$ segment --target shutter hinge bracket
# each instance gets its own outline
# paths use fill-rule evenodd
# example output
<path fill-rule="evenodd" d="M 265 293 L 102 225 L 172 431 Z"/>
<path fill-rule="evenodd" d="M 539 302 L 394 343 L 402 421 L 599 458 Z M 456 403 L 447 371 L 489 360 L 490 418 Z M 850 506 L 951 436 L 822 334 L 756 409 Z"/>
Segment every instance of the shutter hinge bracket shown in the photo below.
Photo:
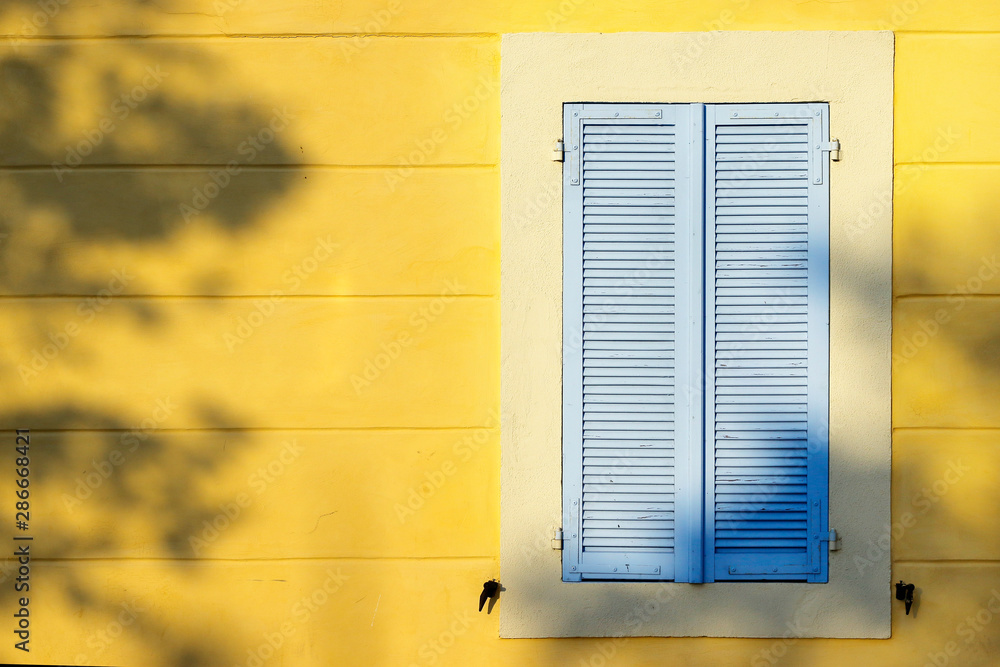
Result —
<path fill-rule="evenodd" d="M 552 157 L 553 161 L 561 162 L 564 161 L 564 153 L 565 153 L 563 140 L 556 140 L 553 148 Z"/>
<path fill-rule="evenodd" d="M 841 146 L 838 138 L 831 141 L 820 144 L 820 148 L 822 152 L 829 152 L 832 161 L 840 161 L 841 157 Z"/>
<path fill-rule="evenodd" d="M 551 542 L 551 546 L 553 550 L 563 550 L 563 532 L 561 528 L 553 528 L 553 534 Z"/>
<path fill-rule="evenodd" d="M 829 551 L 836 551 L 841 549 L 841 540 L 836 530 L 832 530 L 819 538 L 820 543 L 821 542 L 827 541 L 829 545 Z"/>

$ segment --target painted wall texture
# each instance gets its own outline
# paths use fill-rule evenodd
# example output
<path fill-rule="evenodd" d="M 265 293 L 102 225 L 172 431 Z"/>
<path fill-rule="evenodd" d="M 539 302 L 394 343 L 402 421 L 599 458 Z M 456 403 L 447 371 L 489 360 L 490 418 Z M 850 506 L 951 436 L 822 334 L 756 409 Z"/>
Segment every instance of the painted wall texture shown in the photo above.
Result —
<path fill-rule="evenodd" d="M 0 8 L 0 407 L 0 490 L 6 559 L 0 566 L 0 661 L 97 665 L 889 665 L 994 665 L 1000 658 L 1000 489 L 995 480 L 1000 461 L 1000 226 L 995 203 L 1000 166 L 1000 6 L 984 0 L 863 0 L 827 3 L 763 0 L 433 2 L 429 0 L 283 1 L 8 0 Z M 481 583 L 499 573 L 499 43 L 503 32 L 711 31 L 718 30 L 895 30 L 893 523 L 870 549 L 891 549 L 894 575 L 919 586 L 915 615 L 894 607 L 893 639 L 861 641 L 777 639 L 499 640 L 497 617 L 474 611 Z M 29 529 L 15 529 L 15 429 L 31 429 Z M 30 537 L 30 592 L 18 593 L 14 533 Z M 15 649 L 19 597 L 29 599 L 30 654 Z M 890 206 L 890 193 L 872 193 L 872 206 Z"/>

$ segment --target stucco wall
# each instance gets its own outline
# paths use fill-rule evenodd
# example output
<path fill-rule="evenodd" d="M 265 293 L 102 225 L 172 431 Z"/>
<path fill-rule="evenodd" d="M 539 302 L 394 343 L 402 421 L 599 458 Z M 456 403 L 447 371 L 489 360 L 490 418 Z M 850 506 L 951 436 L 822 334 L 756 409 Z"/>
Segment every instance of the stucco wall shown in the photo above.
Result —
<path fill-rule="evenodd" d="M 693 665 L 994 664 L 1000 654 L 1000 623 L 988 606 L 1000 584 L 998 465 L 1000 286 L 993 254 L 1000 237 L 994 196 L 1000 176 L 1000 15 L 993 3 L 890 0 L 823 3 L 733 1 L 444 3 L 421 0 L 333 2 L 104 0 L 96 5 L 11 0 L 0 9 L 0 311 L 0 423 L 10 436 L 0 489 L 13 489 L 13 428 L 32 429 L 32 653 L 14 651 L 12 562 L 3 566 L 1 661 L 136 665 L 421 665 L 686 664 Z M 893 606 L 892 640 L 853 641 L 776 639 L 499 640 L 498 615 L 474 612 L 481 583 L 499 572 L 499 35 L 512 32 L 702 31 L 715 30 L 895 30 L 893 529 L 872 540 L 873 554 L 891 545 L 894 576 L 918 584 L 916 615 Z M 559 205 L 544 197 L 524 205 L 526 217 Z M 888 206 L 889 192 L 873 196 L 871 209 Z M 867 222 L 858 219 L 856 241 L 863 248 Z"/>

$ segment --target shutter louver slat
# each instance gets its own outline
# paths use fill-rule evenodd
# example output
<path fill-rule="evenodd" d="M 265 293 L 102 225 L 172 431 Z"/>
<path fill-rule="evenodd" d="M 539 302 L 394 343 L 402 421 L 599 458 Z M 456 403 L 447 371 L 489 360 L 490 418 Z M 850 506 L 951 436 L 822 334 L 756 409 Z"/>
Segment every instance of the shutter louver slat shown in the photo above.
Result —
<path fill-rule="evenodd" d="M 653 368 L 668 370 L 674 367 L 674 341 L 661 322 L 655 337 L 636 337 L 617 331 L 621 325 L 610 322 L 583 332 L 584 385 L 583 416 L 583 474 L 582 561 L 588 561 L 588 551 L 673 550 L 673 476 L 674 449 L 670 440 L 650 440 L 647 449 L 659 455 L 655 458 L 623 458 L 609 465 L 605 457 L 597 464 L 601 435 L 631 435 L 656 429 L 662 433 L 673 432 L 673 410 L 670 402 L 649 403 L 641 385 L 612 404 L 593 400 L 587 392 L 591 387 L 586 369 L 615 366 L 625 384 L 633 373 Z M 672 162 L 674 158 L 674 132 L 672 126 L 632 126 L 585 124 L 583 136 L 583 313 L 598 315 L 628 313 L 637 315 L 674 313 L 672 271 L 664 271 L 670 284 L 663 285 L 664 277 L 652 278 L 634 265 L 657 261 L 674 248 L 673 178 L 662 178 L 631 188 L 610 188 L 606 181 L 589 178 L 590 161 Z M 600 519 L 590 518 L 591 503 L 607 501 L 610 493 L 626 504 L 631 494 L 658 491 L 661 498 L 646 504 L 649 518 L 635 519 L 606 510 Z M 620 259 L 619 267 L 589 268 L 588 260 L 601 258 Z M 658 215 L 653 224 L 630 222 L 629 215 Z M 662 375 L 660 389 L 669 395 L 673 393 L 672 376 Z M 607 181 L 628 182 L 629 172 L 624 170 Z M 594 270 L 622 272 L 619 276 L 593 275 Z"/>

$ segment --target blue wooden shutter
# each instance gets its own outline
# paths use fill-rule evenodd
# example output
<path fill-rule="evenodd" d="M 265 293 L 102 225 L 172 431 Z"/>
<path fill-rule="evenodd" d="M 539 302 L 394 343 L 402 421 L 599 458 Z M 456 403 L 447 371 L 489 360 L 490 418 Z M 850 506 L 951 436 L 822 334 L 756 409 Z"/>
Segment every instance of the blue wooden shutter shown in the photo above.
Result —
<path fill-rule="evenodd" d="M 701 449 L 699 399 L 691 392 L 678 392 L 678 386 L 693 386 L 700 368 L 687 356 L 678 364 L 676 350 L 701 345 L 700 329 L 691 325 L 700 319 L 701 297 L 699 234 L 690 219 L 701 215 L 701 169 L 692 171 L 692 141 L 702 142 L 692 134 L 692 107 L 685 105 L 572 104 L 564 106 L 564 269 L 563 400 L 564 580 L 599 579 L 687 579 L 691 567 L 689 541 L 700 539 Z M 678 486 L 689 502 L 678 504 Z"/>
<path fill-rule="evenodd" d="M 734 580 L 827 580 L 828 466 L 827 462 L 829 301 L 827 131 L 828 105 L 657 105 L 579 104 L 565 106 L 563 403 L 564 579 L 661 579 L 692 582 Z"/>
<path fill-rule="evenodd" d="M 705 349 L 706 439 L 705 554 L 706 572 L 716 580 L 791 580 L 826 581 L 827 485 L 828 363 L 829 315 L 828 181 L 822 149 L 828 140 L 826 104 L 780 105 L 714 105 L 708 109 L 706 128 L 706 336 Z"/>

